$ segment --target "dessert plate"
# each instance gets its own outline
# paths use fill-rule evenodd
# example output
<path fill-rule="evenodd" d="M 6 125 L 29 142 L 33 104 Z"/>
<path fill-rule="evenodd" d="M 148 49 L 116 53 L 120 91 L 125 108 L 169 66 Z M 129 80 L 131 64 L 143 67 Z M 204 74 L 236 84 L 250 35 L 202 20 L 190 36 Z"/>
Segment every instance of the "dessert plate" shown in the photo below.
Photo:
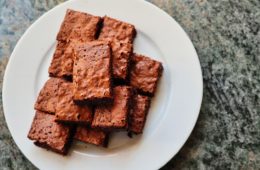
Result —
<path fill-rule="evenodd" d="M 41 17 L 26 31 L 17 44 L 11 56 L 5 72 L 3 88 L 3 100 L 4 112 L 7 124 L 13 138 L 20 149 L 27 158 L 36 166 L 40 169 L 104 169 L 108 170 L 123 169 L 135 170 L 154 169 L 158 169 L 168 162 L 181 148 L 189 136 L 197 120 L 199 113 L 202 99 L 203 89 L 202 75 L 199 60 L 195 50 L 188 36 L 174 19 L 160 9 L 145 1 L 139 0 L 72 0 L 59 5 L 48 12 Z M 107 15 L 135 25 L 137 32 L 134 47 L 135 52 L 149 56 L 163 63 L 164 71 L 150 109 L 145 128 L 143 134 L 129 139 L 126 134 L 122 132 L 111 136 L 111 141 L 107 149 L 75 142 L 71 148 L 68 156 L 61 156 L 57 154 L 35 146 L 27 137 L 28 132 L 35 112 L 33 108 L 36 97 L 44 83 L 48 78 L 48 69 L 54 50 L 56 42 L 55 38 L 66 11 L 69 8 L 101 16 Z"/>

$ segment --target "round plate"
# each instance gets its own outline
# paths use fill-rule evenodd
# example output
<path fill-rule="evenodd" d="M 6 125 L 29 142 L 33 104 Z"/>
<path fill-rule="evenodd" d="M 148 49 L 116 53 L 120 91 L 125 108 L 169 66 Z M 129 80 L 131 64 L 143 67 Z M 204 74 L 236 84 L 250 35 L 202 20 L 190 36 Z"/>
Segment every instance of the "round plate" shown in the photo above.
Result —
<path fill-rule="evenodd" d="M 195 50 L 191 42 L 186 34 L 176 21 L 164 12 L 150 3 L 140 0 L 74 0 L 62 4 L 49 11 L 36 21 L 25 33 L 17 44 L 12 54 L 5 73 L 3 88 L 3 102 L 5 117 L 11 133 L 16 143 L 26 157 L 35 165 L 41 169 L 113 169 L 127 169 L 131 170 L 158 169 L 170 160 L 179 150 L 183 145 L 189 136 L 197 120 L 202 99 L 203 90 L 202 75 L 199 61 Z M 126 136 L 126 133 L 116 133 L 112 135 L 109 147 L 107 149 L 75 142 L 72 147 L 68 156 L 61 156 L 55 153 L 36 147 L 27 137 L 28 132 L 35 112 L 33 108 L 36 97 L 44 83 L 48 78 L 48 69 L 55 47 L 56 42 L 55 38 L 66 11 L 69 8 L 85 12 L 95 15 L 103 16 L 106 15 L 134 24 L 137 30 L 137 36 L 135 40 L 134 49 L 135 52 L 149 56 L 163 63 L 164 71 L 150 109 L 145 128 L 144 133 L 131 139 Z"/>

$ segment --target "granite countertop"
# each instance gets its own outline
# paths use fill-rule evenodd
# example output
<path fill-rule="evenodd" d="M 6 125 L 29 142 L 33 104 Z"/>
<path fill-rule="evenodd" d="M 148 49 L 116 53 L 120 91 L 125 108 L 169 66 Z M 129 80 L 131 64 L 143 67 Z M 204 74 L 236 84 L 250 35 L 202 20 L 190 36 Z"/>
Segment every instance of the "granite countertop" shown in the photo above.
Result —
<path fill-rule="evenodd" d="M 199 118 L 195 128 L 185 145 L 177 155 L 167 164 L 162 168 L 163 170 L 174 169 L 234 169 L 251 170 L 260 168 L 260 46 L 260 0 L 223 0 L 219 1 L 211 0 L 151 0 L 151 2 L 167 12 L 180 24 L 190 37 L 198 53 L 203 73 L 204 87 L 204 96 Z M 45 12 L 52 8 L 56 5 L 63 2 L 63 0 L 0 0 L 0 66 L 1 86 L 4 72 L 9 57 L 14 47 L 18 40 L 27 28 L 39 17 Z M 36 169 L 21 153 L 15 144 L 10 134 L 5 121 L 1 101 L 0 118 L 0 169 Z"/>

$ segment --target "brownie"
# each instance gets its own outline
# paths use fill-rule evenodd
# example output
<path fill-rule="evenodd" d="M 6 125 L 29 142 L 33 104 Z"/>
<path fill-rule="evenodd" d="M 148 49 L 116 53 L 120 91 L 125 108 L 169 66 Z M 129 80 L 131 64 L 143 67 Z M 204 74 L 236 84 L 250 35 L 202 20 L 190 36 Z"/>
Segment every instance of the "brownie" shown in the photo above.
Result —
<path fill-rule="evenodd" d="M 103 19 L 102 27 L 98 39 L 102 40 L 106 40 L 110 41 L 115 40 L 119 41 L 123 43 L 133 43 L 134 38 L 136 34 L 135 26 L 128 23 L 120 21 L 116 19 L 105 16 Z"/>
<path fill-rule="evenodd" d="M 112 68 L 113 68 L 112 72 L 113 74 L 113 78 L 118 82 L 127 82 L 127 81 L 129 70 L 130 61 L 133 49 L 133 45 L 130 43 L 122 43 L 118 41 L 112 41 L 111 44 L 112 53 L 113 61 Z"/>
<path fill-rule="evenodd" d="M 111 78 L 111 64 L 112 60 L 110 47 L 108 43 L 99 41 L 94 41 L 86 43 L 75 46 L 74 52 L 75 54 L 75 59 L 73 71 L 74 98 L 75 102 L 85 102 L 90 103 L 107 102 L 113 100 L 112 90 L 111 85 L 112 87 Z"/>
<path fill-rule="evenodd" d="M 128 75 L 129 69 L 130 58 L 133 50 L 133 41 L 136 34 L 135 28 L 133 25 L 105 16 L 103 19 L 103 24 L 98 39 L 100 40 L 107 41 L 111 43 L 112 52 L 113 60 L 113 77 L 117 80 L 121 80 L 126 81 Z"/>
<path fill-rule="evenodd" d="M 76 132 L 74 136 L 74 139 L 87 143 L 93 144 L 98 146 L 102 146 L 106 147 L 108 143 L 108 133 L 105 132 L 100 130 L 94 129 L 90 129 L 92 128 L 82 126 L 78 126 L 76 130 Z"/>
<path fill-rule="evenodd" d="M 73 130 L 71 126 L 68 126 L 60 124 L 56 122 L 55 121 L 55 116 L 50 114 L 45 113 L 37 110 L 31 126 L 30 130 L 28 134 L 28 138 L 34 141 L 36 145 L 46 148 L 61 154 L 66 155 L 68 151 L 71 139 L 72 132 Z"/>
<path fill-rule="evenodd" d="M 35 109 L 40 111 L 47 112 L 53 114 L 55 113 L 56 107 L 58 100 L 58 90 L 61 83 L 65 81 L 64 80 L 59 78 L 50 78 L 45 84 L 43 88 L 41 90 L 39 94 L 36 102 L 34 106 Z"/>
<path fill-rule="evenodd" d="M 94 16 L 89 14 L 68 9 L 63 22 L 58 33 L 57 38 L 58 42 L 48 71 L 50 76 L 55 77 L 63 77 L 71 79 L 72 75 L 74 59 L 73 52 L 74 43 L 75 44 L 94 40 L 98 31 L 100 23 L 102 19 L 100 17 Z"/>
<path fill-rule="evenodd" d="M 83 42 L 90 41 L 94 40 L 98 31 L 99 23 L 101 22 L 101 18 L 97 16 L 94 16 L 89 14 L 68 9 L 59 31 L 56 39 L 59 41 L 63 41 L 68 42 L 68 41 L 75 40 Z"/>
<path fill-rule="evenodd" d="M 157 61 L 145 56 L 137 54 L 133 54 L 132 59 L 132 61 L 130 73 L 130 85 L 137 89 L 138 89 L 139 92 L 152 96 L 154 95 L 158 82 L 158 81 L 161 76 L 163 68 L 161 62 Z"/>
<path fill-rule="evenodd" d="M 68 42 L 58 41 L 57 46 L 56 44 L 56 49 L 53 56 L 48 72 L 51 77 L 63 77 L 67 78 L 72 76 L 73 64 L 73 48 L 74 42 Z"/>
<path fill-rule="evenodd" d="M 58 93 L 58 101 L 56 109 L 56 114 L 55 112 L 56 117 L 56 121 L 60 122 L 69 123 L 88 124 L 90 124 L 92 120 L 92 110 L 90 106 L 86 105 L 78 105 L 74 103 L 73 98 L 73 83 L 71 82 L 63 82 L 60 86 Z"/>
<path fill-rule="evenodd" d="M 139 134 L 143 132 L 143 130 L 146 120 L 147 115 L 150 105 L 150 97 L 145 96 L 137 94 L 133 98 L 133 105 L 130 110 L 129 117 L 129 122 L 128 131 L 131 132 L 136 133 L 134 134 Z"/>
<path fill-rule="evenodd" d="M 92 127 L 95 128 L 99 128 L 107 130 L 118 129 L 126 129 L 128 124 L 128 120 L 127 122 L 130 107 L 131 103 L 132 92 L 132 88 L 129 86 L 118 86 L 113 89 L 114 93 L 114 100 L 112 104 L 100 105 L 96 106 L 92 123 Z"/>

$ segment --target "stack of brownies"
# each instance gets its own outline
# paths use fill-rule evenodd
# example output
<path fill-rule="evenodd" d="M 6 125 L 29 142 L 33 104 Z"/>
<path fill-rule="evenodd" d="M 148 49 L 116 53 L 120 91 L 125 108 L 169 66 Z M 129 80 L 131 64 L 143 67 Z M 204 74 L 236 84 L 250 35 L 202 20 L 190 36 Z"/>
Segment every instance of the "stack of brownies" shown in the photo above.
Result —
<path fill-rule="evenodd" d="M 50 77 L 41 90 L 34 107 L 36 111 L 36 113 L 27 138 L 34 140 L 36 145 L 49 149 L 62 154 L 66 154 L 73 139 L 100 146 L 107 146 L 109 134 L 116 131 L 123 130 L 131 134 L 140 134 L 143 130 L 150 103 L 150 98 L 154 95 L 158 81 L 162 72 L 162 64 L 159 62 L 147 57 L 133 53 L 133 43 L 136 33 L 135 26 L 106 16 L 102 18 L 85 13 L 72 10 L 67 10 L 64 20 L 57 36 L 57 46 L 49 70 Z"/>

